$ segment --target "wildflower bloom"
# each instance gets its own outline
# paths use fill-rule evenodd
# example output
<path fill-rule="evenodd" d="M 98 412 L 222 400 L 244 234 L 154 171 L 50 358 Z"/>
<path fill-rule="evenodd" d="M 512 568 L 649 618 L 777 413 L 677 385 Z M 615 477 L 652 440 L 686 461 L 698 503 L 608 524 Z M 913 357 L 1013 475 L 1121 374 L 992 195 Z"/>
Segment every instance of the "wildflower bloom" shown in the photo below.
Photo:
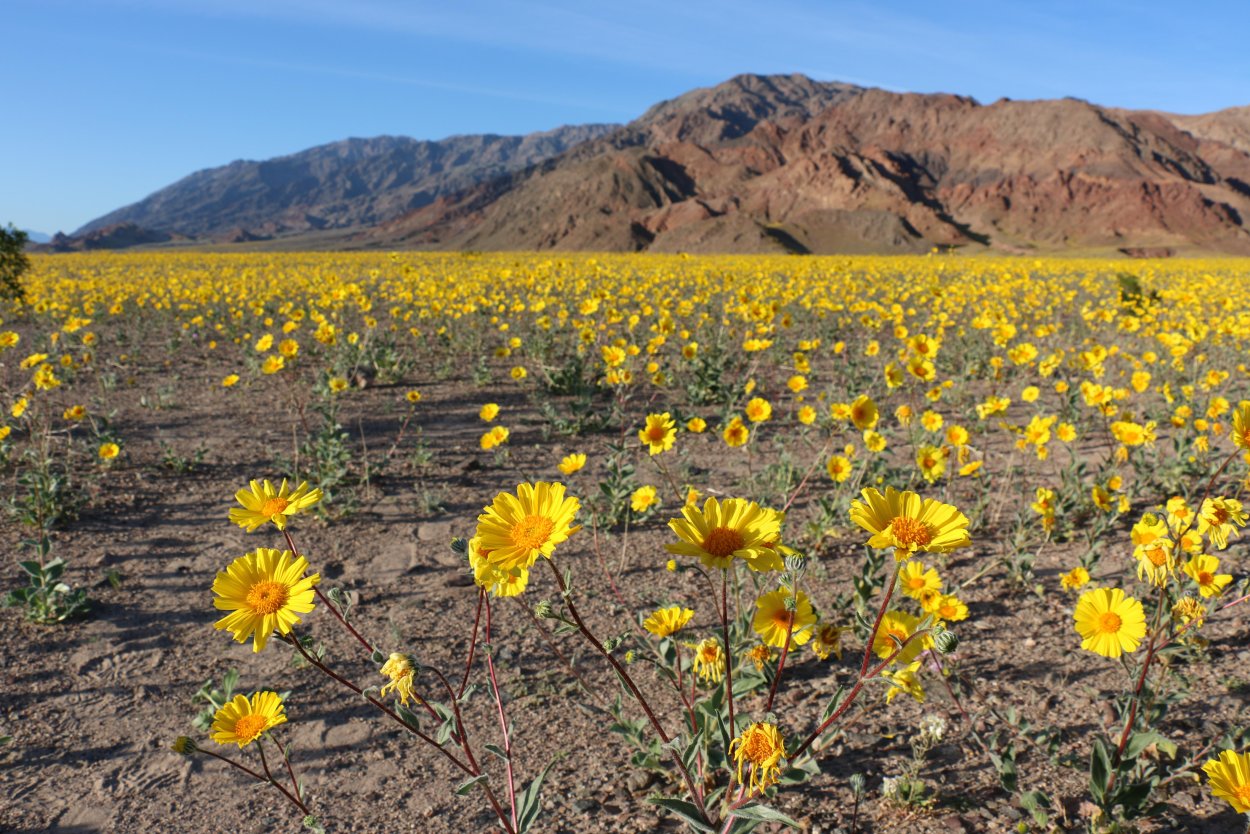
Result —
<path fill-rule="evenodd" d="M 1075 590 L 1081 588 L 1090 581 L 1090 576 L 1087 569 L 1082 566 L 1077 566 L 1071 570 L 1060 575 L 1061 585 L 1064 590 Z"/>
<path fill-rule="evenodd" d="M 320 582 L 320 574 L 304 575 L 308 567 L 306 558 L 285 550 L 259 548 L 234 560 L 225 571 L 217 574 L 212 586 L 214 608 L 232 612 L 216 622 L 213 628 L 231 631 L 236 642 L 243 643 L 252 634 L 254 652 L 260 652 L 275 629 L 285 636 L 300 619 L 297 615 L 312 612 L 314 605 L 314 586 Z"/>
<path fill-rule="evenodd" d="M 716 683 L 723 679 L 725 672 L 725 658 L 720 642 L 714 638 L 707 638 L 694 647 L 694 669 L 697 676 L 706 682 Z"/>
<path fill-rule="evenodd" d="M 886 693 L 886 703 L 890 704 L 895 696 L 904 693 L 910 695 L 919 703 L 924 703 L 925 697 L 925 692 L 917 674 L 922 664 L 918 660 L 896 670 L 884 670 L 881 675 L 892 684 Z"/>
<path fill-rule="evenodd" d="M 1248 516 L 1243 510 L 1241 502 L 1234 499 L 1218 497 L 1204 499 L 1199 514 L 1198 532 L 1205 537 L 1219 550 L 1227 548 L 1229 535 L 1238 536 L 1237 527 L 1245 526 Z"/>
<path fill-rule="evenodd" d="M 117 443 L 107 442 L 100 445 L 98 452 L 98 456 L 103 460 L 108 461 L 117 458 L 120 453 L 120 448 Z"/>
<path fill-rule="evenodd" d="M 757 610 L 753 620 L 753 628 L 764 643 L 781 648 L 786 644 L 786 634 L 790 632 L 790 642 L 796 645 L 804 645 L 811 637 L 811 627 L 817 619 L 807 595 L 800 591 L 796 593 L 787 588 L 763 594 L 757 601 Z"/>
<path fill-rule="evenodd" d="M 483 421 L 488 423 L 493 421 L 499 415 L 500 407 L 494 403 L 487 403 L 482 406 L 479 411 L 479 418 Z"/>
<path fill-rule="evenodd" d="M 854 425 L 859 429 L 865 431 L 875 428 L 879 419 L 879 413 L 875 402 L 866 395 L 861 395 L 851 404 L 849 416 Z"/>
<path fill-rule="evenodd" d="M 230 520 L 252 532 L 271 520 L 279 530 L 285 530 L 287 518 L 305 510 L 314 505 L 322 498 L 322 490 L 308 487 L 307 482 L 302 482 L 292 491 L 289 487 L 285 478 L 276 491 L 270 481 L 250 481 L 247 489 L 239 490 L 234 498 L 243 506 L 232 508 L 229 513 Z"/>
<path fill-rule="evenodd" d="M 565 475 L 569 475 L 584 468 L 587 458 L 586 454 L 577 453 L 573 453 L 564 457 L 558 466 L 561 473 Z"/>
<path fill-rule="evenodd" d="M 840 660 L 842 656 L 841 637 L 842 633 L 848 629 L 825 623 L 815 630 L 811 644 L 814 653 L 822 660 L 827 660 L 831 654 L 835 656 Z"/>
<path fill-rule="evenodd" d="M 1233 417 L 1233 424 L 1230 436 L 1237 448 L 1250 451 L 1250 400 L 1240 404 Z"/>
<path fill-rule="evenodd" d="M 705 431 L 707 425 L 704 419 L 696 416 L 689 419 L 686 423 L 687 430 L 693 433 L 701 433 Z"/>
<path fill-rule="evenodd" d="M 287 721 L 284 705 L 278 693 L 267 691 L 253 693 L 250 699 L 242 694 L 237 695 L 215 712 L 210 735 L 214 741 L 222 745 L 237 744 L 240 749 L 256 740 L 267 731 Z"/>
<path fill-rule="evenodd" d="M 672 448 L 676 437 L 676 428 L 675 423 L 669 412 L 661 414 L 649 414 L 646 418 L 645 426 L 638 433 L 639 440 L 643 445 L 648 447 L 651 455 L 657 455 Z"/>
<path fill-rule="evenodd" d="M 422 393 L 419 390 L 413 389 L 405 392 L 405 400 L 411 404 L 416 404 L 420 403 L 423 397 Z"/>
<path fill-rule="evenodd" d="M 230 374 L 222 379 L 221 384 L 222 387 L 231 387 L 238 383 L 240 377 L 236 374 Z"/>
<path fill-rule="evenodd" d="M 919 600 L 925 591 L 939 591 L 941 587 L 941 580 L 936 569 L 932 568 L 926 569 L 923 563 L 913 560 L 908 560 L 900 572 L 900 589 L 909 597 Z"/>
<path fill-rule="evenodd" d="M 968 609 L 965 603 L 953 595 L 945 594 L 939 596 L 930 612 L 936 619 L 947 622 L 958 622 L 968 618 Z"/>
<path fill-rule="evenodd" d="M 473 570 L 475 583 L 498 597 L 506 597 L 519 595 L 526 589 L 530 572 L 524 567 L 505 568 L 492 564 L 488 557 L 488 553 L 482 549 L 480 537 L 475 536 L 468 542 L 468 557 L 470 566 Z"/>
<path fill-rule="evenodd" d="M 835 455 L 830 457 L 826 465 L 826 470 L 831 480 L 837 483 L 842 483 L 849 479 L 852 471 L 852 465 L 850 460 L 846 457 L 842 455 Z"/>
<path fill-rule="evenodd" d="M 735 557 L 742 559 L 755 571 L 781 570 L 783 561 L 771 545 L 780 538 L 780 516 L 744 499 L 724 499 L 708 498 L 701 510 L 696 506 L 685 506 L 682 511 L 682 518 L 670 520 L 669 527 L 681 541 L 664 546 L 672 554 L 698 557 L 705 567 L 727 569 Z"/>
<path fill-rule="evenodd" d="M 1186 625 L 1193 624 L 1196 629 L 1201 627 L 1207 614 L 1207 610 L 1198 600 L 1191 597 L 1183 597 L 1174 604 L 1171 610 L 1172 616 Z"/>
<path fill-rule="evenodd" d="M 516 494 L 501 492 L 478 518 L 477 533 L 492 565 L 508 569 L 515 567 L 530 568 L 540 555 L 549 558 L 557 545 L 581 528 L 572 524 L 580 506 L 579 499 L 565 496 L 565 484 L 538 482 L 518 484 Z"/>
<path fill-rule="evenodd" d="M 750 436 L 750 431 L 739 417 L 734 416 L 729 422 L 723 431 L 722 437 L 725 443 L 731 447 L 739 447 L 745 445 Z"/>
<path fill-rule="evenodd" d="M 1119 658 L 1122 653 L 1135 651 L 1146 633 L 1145 615 L 1141 603 L 1134 598 L 1126 596 L 1122 590 L 1101 588 L 1087 591 L 1080 596 L 1074 615 L 1074 626 L 1082 638 L 1082 648 L 1109 658 Z"/>
<path fill-rule="evenodd" d="M 631 496 L 631 509 L 637 513 L 642 513 L 659 504 L 658 494 L 656 488 L 652 485 L 643 485 L 635 490 Z"/>
<path fill-rule="evenodd" d="M 902 561 L 917 551 L 948 552 L 970 545 L 971 540 L 967 530 L 968 518 L 953 506 L 933 499 L 921 499 L 919 495 L 911 491 L 900 492 L 889 486 L 884 495 L 874 488 L 863 489 L 863 501 L 855 500 L 850 510 L 851 520 L 872 534 L 868 544 L 876 549 L 895 548 L 895 560 Z"/>
<path fill-rule="evenodd" d="M 786 756 L 784 742 L 775 724 L 755 722 L 730 743 L 729 750 L 737 765 L 737 780 L 748 788 L 748 793 L 762 791 L 780 779 L 780 762 Z M 744 767 L 749 767 L 749 782 L 744 776 Z"/>
<path fill-rule="evenodd" d="M 347 379 L 343 377 L 334 376 L 327 379 L 327 386 L 330 391 L 335 394 L 343 392 L 349 387 L 349 383 Z"/>
<path fill-rule="evenodd" d="M 904 611 L 888 611 L 883 617 L 872 645 L 873 652 L 882 659 L 888 658 L 904 646 L 895 659 L 898 663 L 905 664 L 910 663 L 921 650 L 921 640 L 909 640 L 919 624 L 919 619 Z"/>
<path fill-rule="evenodd" d="M 767 400 L 758 397 L 750 400 L 746 405 L 744 411 L 748 420 L 754 423 L 763 422 L 769 420 L 772 414 L 772 406 Z"/>
<path fill-rule="evenodd" d="M 1215 797 L 1228 801 L 1234 810 L 1239 813 L 1250 813 L 1250 753 L 1240 753 L 1234 750 L 1223 750 L 1217 758 L 1207 761 L 1202 768 L 1208 777 L 1211 790 Z"/>
<path fill-rule="evenodd" d="M 693 609 L 672 606 L 665 608 L 657 609 L 644 620 L 643 626 L 647 631 L 660 637 L 667 637 L 682 629 L 693 616 Z"/>
<path fill-rule="evenodd" d="M 412 658 L 406 654 L 398 653 L 391 653 L 388 659 L 379 670 L 381 674 L 389 679 L 389 683 L 382 686 L 379 694 L 385 698 L 389 691 L 394 690 L 401 703 L 407 705 L 409 699 L 417 697 L 413 690 L 413 685 L 415 676 Z"/>
<path fill-rule="evenodd" d="M 1216 574 L 1219 567 L 1219 560 L 1213 556 L 1203 554 L 1193 556 L 1184 566 L 1184 572 L 1198 584 L 1200 594 L 1204 598 L 1208 598 L 1222 594 L 1223 590 L 1232 580 L 1232 576 L 1227 574 Z"/>

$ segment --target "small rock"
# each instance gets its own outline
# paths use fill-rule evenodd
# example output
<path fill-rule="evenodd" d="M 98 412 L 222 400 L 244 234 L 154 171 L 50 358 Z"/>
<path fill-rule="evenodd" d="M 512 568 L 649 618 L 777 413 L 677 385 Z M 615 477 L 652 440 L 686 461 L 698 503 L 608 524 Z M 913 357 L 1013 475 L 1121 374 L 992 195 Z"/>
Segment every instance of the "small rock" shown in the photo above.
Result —
<path fill-rule="evenodd" d="M 593 811 L 598 808 L 598 802 L 593 799 L 587 798 L 583 798 L 573 801 L 573 807 L 580 812 L 588 813 Z"/>

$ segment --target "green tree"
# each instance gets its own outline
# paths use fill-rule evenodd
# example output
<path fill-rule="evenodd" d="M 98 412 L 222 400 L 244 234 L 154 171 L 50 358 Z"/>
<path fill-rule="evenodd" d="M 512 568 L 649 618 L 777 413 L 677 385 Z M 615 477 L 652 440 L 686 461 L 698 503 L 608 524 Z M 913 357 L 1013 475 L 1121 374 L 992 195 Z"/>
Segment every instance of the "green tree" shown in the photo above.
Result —
<path fill-rule="evenodd" d="M 20 277 L 31 265 L 24 250 L 28 240 L 27 232 L 14 228 L 11 223 L 7 229 L 0 228 L 0 299 L 25 300 L 25 291 L 20 281 Z"/>

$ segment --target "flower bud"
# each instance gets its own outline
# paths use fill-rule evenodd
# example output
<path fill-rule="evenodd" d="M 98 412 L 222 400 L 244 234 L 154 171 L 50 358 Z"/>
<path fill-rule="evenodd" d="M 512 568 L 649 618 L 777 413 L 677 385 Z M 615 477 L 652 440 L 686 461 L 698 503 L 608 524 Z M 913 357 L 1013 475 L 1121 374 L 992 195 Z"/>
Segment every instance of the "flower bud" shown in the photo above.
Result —
<path fill-rule="evenodd" d="M 465 557 L 468 552 L 468 540 L 462 537 L 456 537 L 451 540 L 450 545 L 452 552 L 461 557 Z"/>
<path fill-rule="evenodd" d="M 937 651 L 942 654 L 948 654 L 952 653 L 957 649 L 959 641 L 957 636 L 954 632 L 944 630 L 934 636 L 934 645 Z"/>
<path fill-rule="evenodd" d="M 793 552 L 785 557 L 784 563 L 786 571 L 792 575 L 796 581 L 802 578 L 807 566 L 807 558 L 804 554 L 797 552 Z"/>
<path fill-rule="evenodd" d="M 190 757 L 199 752 L 199 748 L 191 738 L 184 736 L 178 736 L 171 746 L 171 749 L 178 754 Z"/>
<path fill-rule="evenodd" d="M 861 797 L 865 794 L 866 784 L 865 777 L 859 773 L 853 773 L 849 779 L 849 784 L 853 794 L 857 797 Z"/>
<path fill-rule="evenodd" d="M 533 610 L 536 617 L 540 619 L 555 619 L 557 615 L 549 601 L 545 600 L 541 600 L 535 605 Z"/>

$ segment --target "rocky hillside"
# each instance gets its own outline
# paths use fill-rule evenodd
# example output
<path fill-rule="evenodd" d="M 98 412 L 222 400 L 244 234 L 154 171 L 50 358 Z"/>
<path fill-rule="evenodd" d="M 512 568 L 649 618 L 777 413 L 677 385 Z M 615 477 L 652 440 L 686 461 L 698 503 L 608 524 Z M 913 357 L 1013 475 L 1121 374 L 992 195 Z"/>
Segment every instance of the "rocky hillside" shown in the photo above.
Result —
<path fill-rule="evenodd" d="M 532 165 L 613 130 L 612 125 L 584 125 L 521 136 L 472 135 L 451 137 L 440 141 L 423 141 L 402 137 L 349 139 L 266 161 L 237 161 L 222 167 L 199 171 L 139 201 L 94 220 L 73 234 L 77 238 L 114 226 L 130 224 L 154 231 L 233 242 L 316 230 L 371 226 L 427 205 L 441 195 L 459 192 L 477 183 Z"/>

